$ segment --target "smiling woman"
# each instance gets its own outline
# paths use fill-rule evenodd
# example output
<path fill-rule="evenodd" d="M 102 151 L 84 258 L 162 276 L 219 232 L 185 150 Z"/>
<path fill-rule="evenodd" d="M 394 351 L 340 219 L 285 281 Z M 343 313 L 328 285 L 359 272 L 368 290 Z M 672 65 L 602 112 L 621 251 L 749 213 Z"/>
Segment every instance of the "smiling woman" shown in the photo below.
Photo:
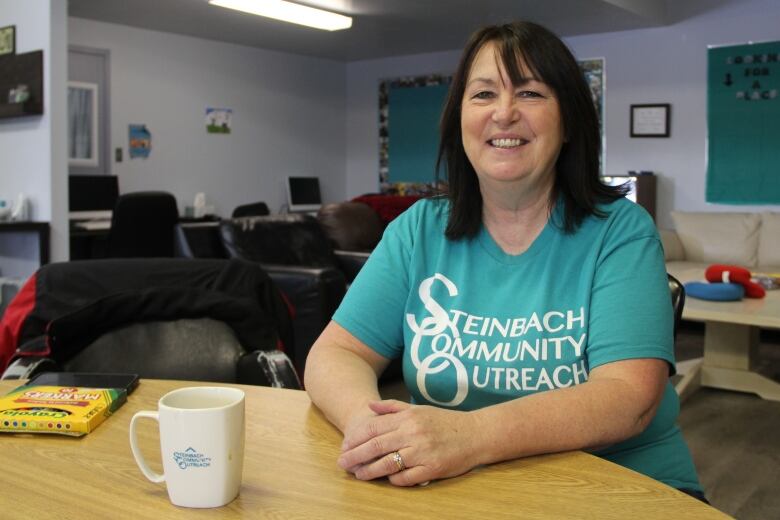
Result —
<path fill-rule="evenodd" d="M 482 196 L 473 197 L 472 193 L 478 189 L 475 168 L 466 150 L 465 122 L 468 97 L 467 84 L 475 79 L 492 80 L 476 72 L 479 67 L 492 76 L 494 88 L 510 89 L 518 99 L 512 106 L 536 107 L 553 104 L 557 106 L 561 143 L 553 165 L 555 172 L 552 188 L 548 193 L 547 202 L 550 207 L 559 196 L 564 207 L 564 227 L 568 233 L 573 231 L 588 214 L 598 215 L 597 203 L 614 200 L 624 194 L 623 190 L 605 186 L 599 179 L 599 160 L 601 141 L 598 119 L 589 88 L 582 77 L 580 68 L 570 51 L 557 36 L 535 24 L 526 23 L 491 27 L 475 33 L 466 45 L 445 106 L 441 121 L 441 141 L 437 166 L 445 166 L 450 187 L 449 199 L 453 207 L 446 234 L 450 239 L 475 235 L 482 223 Z M 528 123 L 516 121 L 514 126 L 529 131 Z M 507 117 L 499 111 L 494 117 Z M 547 139 L 547 147 L 556 148 Z M 510 113 L 511 118 L 522 114 Z M 483 92 L 482 98 L 492 94 Z"/>
<path fill-rule="evenodd" d="M 392 484 L 407 486 L 459 475 L 479 465 L 544 453 L 584 449 L 693 494 L 702 493 L 691 458 L 675 421 L 680 403 L 668 380 L 673 369 L 672 312 L 663 255 L 654 223 L 642 208 L 622 198 L 622 190 L 602 185 L 599 179 L 599 128 L 590 92 L 571 53 L 553 33 L 531 22 L 519 22 L 480 29 L 468 42 L 450 88 L 441 121 L 440 161 L 450 185 L 446 196 L 420 201 L 391 223 L 306 360 L 306 387 L 314 402 L 345 435 L 339 465 L 363 481 L 387 476 Z M 377 379 L 393 358 L 400 358 L 412 404 L 378 399 Z"/>
<path fill-rule="evenodd" d="M 516 77 L 512 77 L 497 55 L 498 50 L 495 43 L 491 42 L 483 46 L 477 54 L 468 76 L 461 107 L 461 127 L 463 148 L 478 178 L 483 200 L 488 197 L 493 200 L 484 208 L 489 209 L 494 203 L 507 208 L 526 206 L 534 200 L 544 204 L 550 200 L 555 176 L 555 166 L 563 141 L 559 104 L 552 89 L 534 76 L 521 57 L 513 71 Z M 537 233 L 548 219 L 542 211 L 538 218 Z"/>

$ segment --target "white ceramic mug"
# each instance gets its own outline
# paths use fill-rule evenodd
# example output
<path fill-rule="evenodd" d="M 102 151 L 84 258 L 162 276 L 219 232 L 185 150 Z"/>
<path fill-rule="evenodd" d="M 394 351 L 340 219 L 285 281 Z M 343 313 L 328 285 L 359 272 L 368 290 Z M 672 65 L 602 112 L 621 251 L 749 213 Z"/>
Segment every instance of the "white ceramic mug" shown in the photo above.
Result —
<path fill-rule="evenodd" d="M 136 461 L 144 475 L 154 483 L 166 482 L 170 500 L 174 505 L 197 508 L 220 507 L 232 501 L 238 494 L 241 483 L 244 453 L 245 423 L 245 395 L 242 390 L 228 387 L 186 387 L 169 392 L 159 400 L 158 411 L 139 411 L 132 417 L 129 431 L 131 448 Z M 137 440 L 136 425 L 140 418 L 151 418 L 158 421 L 164 474 L 158 474 L 150 469 L 141 453 Z"/>

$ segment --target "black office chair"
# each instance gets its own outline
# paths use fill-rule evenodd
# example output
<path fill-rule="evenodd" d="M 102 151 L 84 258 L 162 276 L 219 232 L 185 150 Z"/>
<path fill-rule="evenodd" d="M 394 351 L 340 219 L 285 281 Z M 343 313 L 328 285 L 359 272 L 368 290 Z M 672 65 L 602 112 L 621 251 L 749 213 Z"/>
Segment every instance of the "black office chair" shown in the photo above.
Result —
<path fill-rule="evenodd" d="M 240 342 L 231 328 L 222 321 L 205 318 L 168 321 L 155 321 L 131 324 L 105 333 L 67 359 L 60 361 L 47 357 L 21 357 L 12 362 L 0 379 L 27 379 L 43 371 L 54 371 L 108 373 L 134 373 L 143 378 L 222 382 L 301 389 L 301 385 L 292 363 L 282 351 L 248 351 Z"/>
<path fill-rule="evenodd" d="M 683 284 L 673 276 L 667 273 L 668 277 L 668 282 L 674 314 L 674 337 L 676 338 L 678 327 L 681 321 L 683 309 L 685 302 L 685 292 Z"/>
<path fill-rule="evenodd" d="M 237 206 L 232 213 L 232 218 L 255 216 L 265 216 L 270 214 L 269 209 L 265 202 L 259 202 Z"/>
<path fill-rule="evenodd" d="M 39 269 L 35 276 L 36 293 L 34 306 L 18 325 L 15 358 L 2 375 L 2 379 L 26 379 L 41 371 L 112 372 L 137 373 L 143 378 L 213 381 L 300 388 L 300 383 L 291 362 L 280 348 L 293 344 L 289 309 L 267 274 L 256 264 L 234 260 L 145 259 L 114 259 L 50 264 Z"/>
<path fill-rule="evenodd" d="M 171 193 L 150 191 L 151 192 L 136 192 L 120 195 L 113 211 L 111 227 L 108 240 L 107 256 L 111 258 L 156 257 L 174 257 L 174 227 L 178 220 L 178 211 L 175 197 Z"/>

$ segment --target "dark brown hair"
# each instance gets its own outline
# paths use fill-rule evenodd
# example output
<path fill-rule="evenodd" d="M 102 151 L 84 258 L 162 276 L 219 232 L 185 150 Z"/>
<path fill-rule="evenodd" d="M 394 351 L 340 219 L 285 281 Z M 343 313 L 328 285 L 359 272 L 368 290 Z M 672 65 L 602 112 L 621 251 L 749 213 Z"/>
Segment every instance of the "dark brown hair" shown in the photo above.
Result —
<path fill-rule="evenodd" d="M 488 42 L 496 42 L 497 52 L 513 84 L 519 84 L 523 75 L 519 65 L 520 58 L 537 79 L 547 84 L 554 92 L 559 103 L 564 135 L 564 141 L 556 163 L 556 174 L 550 205 L 560 196 L 564 204 L 562 228 L 568 233 L 574 232 L 588 215 L 605 216 L 597 207 L 598 203 L 609 202 L 625 195 L 626 188 L 606 186 L 599 180 L 599 154 L 601 146 L 597 114 L 588 86 L 572 53 L 558 37 L 546 28 L 532 22 L 518 21 L 510 24 L 485 27 L 472 35 L 465 47 L 451 84 L 440 122 L 440 141 L 436 169 L 437 182 L 443 165 L 449 186 L 446 196 L 450 202 L 450 213 L 446 233 L 447 238 L 456 239 L 474 236 L 480 228 L 482 219 L 482 199 L 476 174 L 465 153 L 461 131 L 461 106 L 468 75 L 477 52 Z"/>

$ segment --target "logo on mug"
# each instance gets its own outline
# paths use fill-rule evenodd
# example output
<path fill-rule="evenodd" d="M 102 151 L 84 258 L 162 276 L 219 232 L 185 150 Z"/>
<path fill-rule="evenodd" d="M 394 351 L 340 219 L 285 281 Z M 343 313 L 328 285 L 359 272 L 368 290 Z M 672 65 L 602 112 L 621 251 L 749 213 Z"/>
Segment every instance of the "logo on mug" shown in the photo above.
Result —
<path fill-rule="evenodd" d="M 184 470 L 190 467 L 196 467 L 205 468 L 211 466 L 211 458 L 199 453 L 194 448 L 190 447 L 183 451 L 174 451 L 173 456 L 174 460 L 179 467 Z"/>

